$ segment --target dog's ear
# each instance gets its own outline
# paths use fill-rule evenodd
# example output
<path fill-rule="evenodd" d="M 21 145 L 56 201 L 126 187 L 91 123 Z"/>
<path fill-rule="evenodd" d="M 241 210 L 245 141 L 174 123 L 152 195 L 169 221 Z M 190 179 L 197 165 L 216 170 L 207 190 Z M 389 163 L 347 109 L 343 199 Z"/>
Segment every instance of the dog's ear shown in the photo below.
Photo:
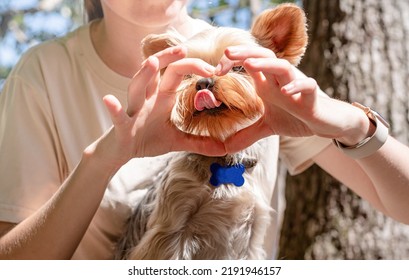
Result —
<path fill-rule="evenodd" d="M 183 40 L 181 36 L 175 33 L 166 33 L 162 34 L 152 34 L 145 37 L 142 41 L 142 46 L 143 56 L 146 58 L 158 52 L 170 47 L 176 46 L 181 44 Z"/>
<path fill-rule="evenodd" d="M 295 4 L 281 4 L 275 8 L 265 11 L 256 18 L 251 30 L 252 35 L 257 39 L 259 44 L 274 51 L 277 57 L 285 59 L 296 66 L 299 63 L 306 49 L 308 43 L 308 39 L 306 23 L 306 17 L 304 11 Z"/>

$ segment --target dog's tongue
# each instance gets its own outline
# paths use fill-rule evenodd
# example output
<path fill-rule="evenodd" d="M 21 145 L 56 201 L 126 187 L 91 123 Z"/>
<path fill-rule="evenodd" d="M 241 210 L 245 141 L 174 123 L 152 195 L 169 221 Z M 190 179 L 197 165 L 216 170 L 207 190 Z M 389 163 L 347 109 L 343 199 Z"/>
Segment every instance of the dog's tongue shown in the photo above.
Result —
<path fill-rule="evenodd" d="M 196 110 L 201 111 L 205 109 L 212 109 L 216 107 L 219 107 L 222 103 L 222 102 L 216 99 L 214 95 L 211 91 L 207 89 L 202 89 L 204 90 L 199 90 L 196 94 L 194 101 L 194 105 Z"/>

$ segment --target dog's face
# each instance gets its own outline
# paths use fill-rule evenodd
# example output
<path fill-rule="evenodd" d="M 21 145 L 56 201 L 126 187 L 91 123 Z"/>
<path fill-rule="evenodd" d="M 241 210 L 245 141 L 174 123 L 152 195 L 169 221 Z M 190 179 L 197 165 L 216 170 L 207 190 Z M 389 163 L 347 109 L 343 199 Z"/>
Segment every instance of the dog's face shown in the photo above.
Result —
<path fill-rule="evenodd" d="M 223 76 L 216 76 L 209 78 L 204 78 L 197 75 L 186 75 L 176 94 L 176 102 L 170 116 L 170 121 L 181 130 L 191 134 L 211 137 L 222 141 L 236 132 L 250 125 L 259 119 L 264 111 L 264 106 L 255 89 L 252 79 L 241 66 L 235 66 L 229 73 Z M 305 16 L 302 10 L 293 4 L 283 4 L 274 9 L 266 11 L 258 16 L 250 32 L 234 28 L 216 27 L 200 32 L 193 37 L 185 40 L 174 34 L 151 35 L 144 39 L 143 44 L 144 56 L 148 56 L 168 47 L 182 44 L 187 47 L 188 57 L 199 58 L 214 66 L 218 64 L 223 55 L 226 48 L 230 46 L 241 45 L 260 45 L 274 51 L 277 57 L 286 59 L 293 64 L 298 64 L 305 50 L 307 44 L 306 23 Z"/>

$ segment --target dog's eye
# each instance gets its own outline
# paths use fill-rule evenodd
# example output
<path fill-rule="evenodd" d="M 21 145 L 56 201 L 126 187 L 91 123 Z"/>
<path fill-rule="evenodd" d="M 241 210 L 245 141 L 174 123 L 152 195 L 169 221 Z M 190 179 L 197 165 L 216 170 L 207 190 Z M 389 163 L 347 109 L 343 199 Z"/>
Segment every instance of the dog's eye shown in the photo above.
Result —
<path fill-rule="evenodd" d="M 192 74 L 188 74 L 186 75 L 185 75 L 183 79 L 186 80 L 190 79 L 194 76 Z"/>
<path fill-rule="evenodd" d="M 234 66 L 233 68 L 232 66 L 232 71 L 238 73 L 245 73 L 246 71 L 244 67 L 242 66 Z"/>

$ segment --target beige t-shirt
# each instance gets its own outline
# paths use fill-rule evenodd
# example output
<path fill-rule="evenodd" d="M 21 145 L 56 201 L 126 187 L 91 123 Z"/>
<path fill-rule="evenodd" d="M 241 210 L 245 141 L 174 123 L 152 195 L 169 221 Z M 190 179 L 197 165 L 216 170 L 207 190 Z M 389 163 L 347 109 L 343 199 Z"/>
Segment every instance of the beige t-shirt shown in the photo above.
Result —
<path fill-rule="evenodd" d="M 0 95 L 0 221 L 18 223 L 33 213 L 51 197 L 80 160 L 83 150 L 103 134 L 112 124 L 101 98 L 107 94 L 114 94 L 124 105 L 126 101 L 127 87 L 130 80 L 110 70 L 102 61 L 93 48 L 87 24 L 62 38 L 41 44 L 26 52 L 9 76 Z M 121 232 L 122 226 L 133 206 L 144 193 L 146 183 L 160 171 L 170 154 L 158 157 L 134 159 L 121 168 L 109 184 L 101 204 L 89 228 L 74 255 L 74 259 L 108 259 L 112 257 L 113 243 Z M 273 194 L 277 173 L 277 164 L 279 156 L 286 164 L 291 173 L 300 172 L 312 164 L 311 158 L 328 145 L 329 140 L 315 137 L 303 138 L 285 138 L 280 140 L 278 136 L 273 136 L 263 143 L 265 151 L 257 166 L 259 175 L 264 179 L 263 189 L 266 199 L 272 202 L 273 208 L 278 209 Z M 266 246 L 271 255 L 276 236 L 276 225 L 273 221 L 266 237 Z M 71 204 L 75 208 L 75 200 Z"/>

